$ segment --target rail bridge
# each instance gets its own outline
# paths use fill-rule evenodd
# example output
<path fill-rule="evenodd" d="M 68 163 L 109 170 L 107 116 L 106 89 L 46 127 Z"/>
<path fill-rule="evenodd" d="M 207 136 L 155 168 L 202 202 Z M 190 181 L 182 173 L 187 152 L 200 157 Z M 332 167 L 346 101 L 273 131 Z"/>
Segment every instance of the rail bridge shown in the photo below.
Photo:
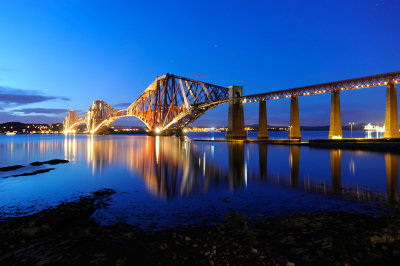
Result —
<path fill-rule="evenodd" d="M 90 134 L 104 134 L 116 119 L 129 116 L 134 116 L 140 119 L 147 127 L 150 134 L 162 134 L 168 131 L 174 132 L 178 135 L 183 134 L 182 129 L 210 109 L 224 103 L 229 103 L 228 125 L 227 138 L 245 138 L 243 104 L 253 102 L 259 102 L 259 126 L 258 139 L 268 138 L 267 122 L 266 101 L 287 98 L 291 98 L 290 113 L 289 139 L 301 139 L 298 101 L 298 97 L 327 93 L 331 93 L 331 106 L 329 139 L 343 138 L 340 107 L 340 92 L 371 87 L 387 86 L 384 138 L 400 138 L 398 118 L 397 99 L 397 85 L 400 81 L 400 71 L 338 81 L 308 86 L 268 92 L 243 96 L 243 87 L 237 86 L 223 87 L 170 74 L 160 76 L 126 109 L 118 111 L 102 100 L 95 101 L 83 118 L 79 118 L 73 110 L 69 111 L 64 122 L 64 133 L 70 133 L 75 132 L 79 124 L 85 123 Z"/>

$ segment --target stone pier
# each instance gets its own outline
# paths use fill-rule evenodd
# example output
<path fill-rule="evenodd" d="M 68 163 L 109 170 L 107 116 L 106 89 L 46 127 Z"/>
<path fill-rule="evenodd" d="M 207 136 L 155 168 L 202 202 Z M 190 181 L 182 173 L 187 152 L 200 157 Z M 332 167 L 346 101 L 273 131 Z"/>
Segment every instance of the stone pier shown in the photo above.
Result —
<path fill-rule="evenodd" d="M 341 138 L 343 137 L 341 120 L 340 103 L 340 92 L 338 91 L 333 91 L 331 95 L 331 105 L 330 122 L 329 135 L 329 139 L 337 138 Z"/>
<path fill-rule="evenodd" d="M 266 101 L 260 101 L 259 104 L 259 125 L 258 136 L 257 134 L 258 139 L 268 139 L 269 135 L 268 137 L 267 118 L 266 105 Z"/>
<path fill-rule="evenodd" d="M 397 98 L 397 88 L 396 84 L 394 80 L 390 80 L 387 85 L 386 102 L 385 125 L 384 138 L 400 138 L 399 129 L 398 117 Z"/>
<path fill-rule="evenodd" d="M 297 96 L 293 96 L 291 97 L 290 116 L 289 136 L 289 139 L 295 139 L 300 140 L 301 138 L 300 128 L 299 115 L 298 98 Z"/>
<path fill-rule="evenodd" d="M 229 86 L 229 101 L 228 124 L 228 130 L 226 133 L 226 139 L 246 139 L 247 134 L 244 128 L 244 117 L 243 104 L 241 99 L 243 91 L 243 87 L 239 86 Z"/>
<path fill-rule="evenodd" d="M 175 130 L 175 135 L 178 137 L 184 137 L 185 136 L 184 133 L 184 129 L 180 127 Z"/>

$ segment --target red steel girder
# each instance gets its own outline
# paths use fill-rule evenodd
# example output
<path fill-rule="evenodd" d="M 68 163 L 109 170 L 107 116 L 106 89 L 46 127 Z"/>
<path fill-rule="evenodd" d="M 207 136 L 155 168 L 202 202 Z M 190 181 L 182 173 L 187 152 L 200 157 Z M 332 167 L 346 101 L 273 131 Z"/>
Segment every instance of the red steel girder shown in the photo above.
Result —
<path fill-rule="evenodd" d="M 163 130 L 168 128 L 181 127 L 196 119 L 207 110 L 227 101 L 229 96 L 229 89 L 219 86 L 174 75 L 166 74 L 157 78 L 127 110 L 127 115 L 137 116 L 147 125 L 150 130 Z"/>

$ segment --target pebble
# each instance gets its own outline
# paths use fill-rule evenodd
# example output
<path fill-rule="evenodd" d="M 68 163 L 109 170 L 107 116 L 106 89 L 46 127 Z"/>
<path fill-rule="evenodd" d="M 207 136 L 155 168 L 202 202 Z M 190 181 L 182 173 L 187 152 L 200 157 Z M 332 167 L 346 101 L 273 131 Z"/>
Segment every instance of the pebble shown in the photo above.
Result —
<path fill-rule="evenodd" d="M 400 251 L 395 249 L 395 251 L 394 249 L 392 255 L 398 257 L 400 256 Z"/>
<path fill-rule="evenodd" d="M 37 227 L 27 227 L 29 228 L 24 228 L 21 230 L 21 234 L 27 236 L 31 237 L 35 236 L 35 235 L 39 230 L 39 228 Z"/>

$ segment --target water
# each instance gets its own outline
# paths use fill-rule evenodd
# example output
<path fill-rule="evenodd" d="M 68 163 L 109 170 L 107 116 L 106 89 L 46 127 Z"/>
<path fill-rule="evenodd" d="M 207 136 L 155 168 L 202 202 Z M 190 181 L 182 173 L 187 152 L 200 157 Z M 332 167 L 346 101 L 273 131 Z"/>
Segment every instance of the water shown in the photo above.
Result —
<path fill-rule="evenodd" d="M 159 229 L 188 224 L 212 223 L 220 221 L 224 214 L 232 210 L 246 214 L 252 221 L 264 216 L 270 217 L 298 212 L 331 211 L 347 211 L 359 213 L 379 214 L 378 204 L 382 202 L 398 202 L 398 155 L 372 152 L 317 149 L 304 146 L 241 144 L 202 141 L 198 142 L 191 140 L 198 138 L 219 138 L 221 133 L 190 133 L 184 141 L 174 137 L 159 137 L 116 135 L 111 136 L 61 135 L 30 135 L 0 136 L 0 167 L 20 164 L 26 167 L 10 172 L 0 172 L 0 218 L 30 214 L 58 204 L 63 201 L 70 201 L 100 189 L 111 188 L 118 192 L 112 196 L 108 207 L 97 211 L 93 217 L 103 224 L 127 222 L 144 229 Z M 30 162 L 57 159 L 68 159 L 70 163 L 51 166 L 29 166 Z M 1 178 L 51 167 L 56 168 L 50 172 L 37 175 Z M 301 132 L 309 138 L 316 136 L 323 137 L 328 132 Z M 274 138 L 285 132 L 271 132 L 269 137 Z"/>
<path fill-rule="evenodd" d="M 198 139 L 203 139 L 218 140 L 225 139 L 225 132 L 199 132 L 193 133 L 195 132 L 190 132 L 186 134 L 189 138 Z M 351 138 L 349 137 L 358 138 L 367 138 L 371 139 L 376 138 L 383 138 L 383 132 L 378 132 L 350 131 L 343 131 L 343 138 Z M 309 139 L 328 138 L 329 132 L 327 131 L 302 131 L 301 133 L 302 141 L 308 141 Z M 269 139 L 288 139 L 288 131 L 269 131 Z M 248 131 L 247 139 L 257 139 L 257 135 L 258 131 Z"/>

